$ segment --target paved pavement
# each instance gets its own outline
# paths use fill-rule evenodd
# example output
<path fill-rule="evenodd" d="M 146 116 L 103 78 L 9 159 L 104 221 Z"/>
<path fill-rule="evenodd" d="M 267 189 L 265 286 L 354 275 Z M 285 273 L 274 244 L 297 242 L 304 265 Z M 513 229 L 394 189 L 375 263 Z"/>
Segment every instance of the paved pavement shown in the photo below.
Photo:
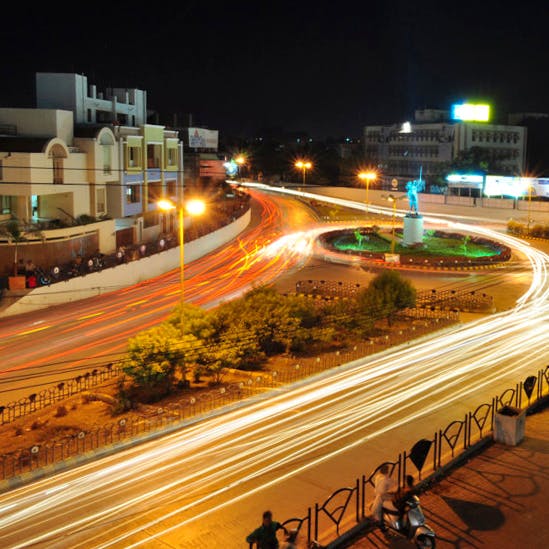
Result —
<path fill-rule="evenodd" d="M 437 549 L 457 548 L 538 549 L 549 548 L 549 407 L 526 418 L 526 437 L 518 447 L 508 447 L 498 443 L 489 446 L 481 453 L 454 471 L 446 478 L 421 496 L 421 502 L 428 522 L 437 533 Z M 396 549 L 410 548 L 414 545 L 392 533 L 384 534 L 378 528 L 348 546 L 357 549 L 390 547 Z"/>

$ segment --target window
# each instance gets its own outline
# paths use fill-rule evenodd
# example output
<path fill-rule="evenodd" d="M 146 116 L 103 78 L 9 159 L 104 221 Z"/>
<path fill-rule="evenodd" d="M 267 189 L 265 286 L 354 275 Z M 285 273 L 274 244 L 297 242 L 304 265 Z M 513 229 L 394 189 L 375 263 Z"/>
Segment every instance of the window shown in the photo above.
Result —
<path fill-rule="evenodd" d="M 0 195 L 0 213 L 3 214 L 10 214 L 11 212 L 11 197 L 9 196 L 4 195 Z"/>
<path fill-rule="evenodd" d="M 92 122 L 92 110 L 88 108 L 87 111 L 87 122 L 90 123 Z"/>
<path fill-rule="evenodd" d="M 152 168 L 161 168 L 161 149 L 162 149 L 160 145 L 152 144 L 147 144 L 147 168 L 151 169 Z"/>
<path fill-rule="evenodd" d="M 103 173 L 107 175 L 112 173 L 112 145 L 102 145 L 103 161 Z"/>
<path fill-rule="evenodd" d="M 127 185 L 126 188 L 126 203 L 128 204 L 139 203 L 141 200 L 141 190 L 139 185 Z"/>
<path fill-rule="evenodd" d="M 129 168 L 139 168 L 141 165 L 141 159 L 140 154 L 141 150 L 140 147 L 132 146 L 127 146 L 127 164 Z"/>
<path fill-rule="evenodd" d="M 167 165 L 170 166 L 176 166 L 177 164 L 177 149 L 175 148 L 168 148 L 167 151 Z"/>
<path fill-rule="evenodd" d="M 148 203 L 150 204 L 155 203 L 162 198 L 163 193 L 162 186 L 162 181 L 153 181 L 148 183 Z"/>
<path fill-rule="evenodd" d="M 96 198 L 96 213 L 104 213 L 105 211 L 105 189 L 97 189 Z"/>
<path fill-rule="evenodd" d="M 167 196 L 172 197 L 176 197 L 176 192 L 177 188 L 175 180 L 167 180 L 166 183 L 166 190 Z"/>

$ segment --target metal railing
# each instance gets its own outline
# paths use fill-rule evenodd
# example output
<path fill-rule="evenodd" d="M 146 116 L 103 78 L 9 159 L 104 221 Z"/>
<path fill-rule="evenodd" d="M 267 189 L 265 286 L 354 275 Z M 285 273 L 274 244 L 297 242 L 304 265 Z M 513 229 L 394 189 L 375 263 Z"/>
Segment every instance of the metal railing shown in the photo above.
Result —
<path fill-rule="evenodd" d="M 90 388 L 98 386 L 111 379 L 119 377 L 122 372 L 118 364 L 111 363 L 102 368 L 93 370 L 77 376 L 67 381 L 61 382 L 53 386 L 15 401 L 0 406 L 0 424 L 5 424 L 10 423 L 17 419 L 61 401 Z"/>
<path fill-rule="evenodd" d="M 441 290 L 434 289 L 416 292 L 416 308 L 426 308 L 430 307 L 463 310 L 484 310 L 493 307 L 493 297 L 485 293 L 474 290 Z M 357 283 L 352 283 L 343 281 L 323 280 L 310 280 L 300 280 L 296 282 L 296 293 L 311 296 L 318 296 L 326 298 L 351 298 L 367 287 Z"/>
<path fill-rule="evenodd" d="M 413 470 L 420 482 L 415 485 L 418 493 L 444 475 L 445 470 L 476 445 L 485 441 L 492 435 L 497 411 L 506 406 L 513 406 L 517 408 L 530 408 L 549 396 L 549 365 L 519 383 L 495 396 L 488 402 L 480 405 L 474 410 L 451 422 L 443 429 L 436 430 L 430 438 L 419 439 L 410 450 L 400 452 L 394 461 L 387 461 L 382 463 L 368 475 L 364 475 L 345 486 L 337 489 L 322 502 L 317 502 L 308 508 L 307 530 L 302 533 L 301 541 L 306 541 L 308 547 L 319 539 L 324 546 L 335 541 L 344 533 L 361 523 L 374 525 L 367 519 L 369 503 L 375 498 L 374 478 L 384 465 L 389 466 L 389 475 L 394 478 L 399 489 L 405 487 L 406 476 Z"/>

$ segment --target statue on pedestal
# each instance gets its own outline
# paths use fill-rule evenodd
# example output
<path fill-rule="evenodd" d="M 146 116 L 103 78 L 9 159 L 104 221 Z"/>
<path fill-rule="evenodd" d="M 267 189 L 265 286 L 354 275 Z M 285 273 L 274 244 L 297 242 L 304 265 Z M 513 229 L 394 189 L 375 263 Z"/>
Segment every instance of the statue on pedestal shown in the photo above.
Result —
<path fill-rule="evenodd" d="M 420 168 L 419 179 L 407 182 L 406 187 L 410 208 L 410 212 L 406 214 L 404 218 L 403 237 L 402 243 L 406 246 L 412 246 L 421 245 L 423 241 L 423 217 L 419 214 L 418 205 L 418 192 L 422 191 L 425 187 L 425 183 L 422 177 L 422 168 Z"/>
<path fill-rule="evenodd" d="M 420 168 L 419 179 L 406 182 L 406 189 L 408 197 L 410 208 L 410 213 L 415 215 L 419 215 L 418 206 L 418 192 L 422 191 L 425 187 L 425 183 L 422 177 L 422 168 Z"/>

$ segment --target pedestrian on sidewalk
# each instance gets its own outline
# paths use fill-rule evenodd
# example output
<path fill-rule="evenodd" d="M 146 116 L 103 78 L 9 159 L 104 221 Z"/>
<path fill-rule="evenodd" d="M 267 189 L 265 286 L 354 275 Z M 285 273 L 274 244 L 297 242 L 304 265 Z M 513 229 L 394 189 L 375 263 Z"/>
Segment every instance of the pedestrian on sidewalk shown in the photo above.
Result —
<path fill-rule="evenodd" d="M 389 465 L 384 463 L 374 477 L 373 481 L 374 485 L 375 497 L 370 507 L 370 512 L 372 516 L 380 525 L 383 528 L 382 514 L 383 502 L 391 500 L 397 488 L 397 483 L 389 476 Z"/>
<path fill-rule="evenodd" d="M 279 544 L 276 533 L 279 529 L 283 530 L 286 535 L 288 532 L 282 524 L 272 519 L 272 511 L 265 511 L 263 514 L 261 526 L 248 535 L 246 539 L 247 543 L 256 543 L 258 549 L 279 549 Z"/>

